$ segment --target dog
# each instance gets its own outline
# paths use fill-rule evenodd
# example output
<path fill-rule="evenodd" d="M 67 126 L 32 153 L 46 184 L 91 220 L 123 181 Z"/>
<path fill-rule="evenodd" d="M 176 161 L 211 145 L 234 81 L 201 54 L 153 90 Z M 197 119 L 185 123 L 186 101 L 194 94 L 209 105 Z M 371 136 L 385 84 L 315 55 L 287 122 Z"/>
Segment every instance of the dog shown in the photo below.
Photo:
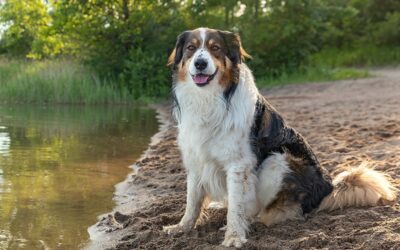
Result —
<path fill-rule="evenodd" d="M 174 102 L 173 113 L 177 121 L 178 133 L 177 140 L 187 174 L 187 196 L 185 212 L 179 224 L 163 227 L 166 233 L 186 232 L 194 228 L 206 200 L 220 201 L 227 204 L 227 222 L 223 246 L 240 248 L 247 240 L 247 234 L 250 223 L 257 220 L 267 225 L 272 225 L 283 221 L 303 218 L 316 211 L 340 209 L 351 206 L 372 206 L 392 203 L 396 198 L 396 189 L 391 183 L 389 177 L 364 165 L 340 173 L 332 180 L 329 174 L 319 163 L 309 144 L 296 130 L 287 125 L 282 117 L 258 91 L 252 74 L 243 59 L 250 57 L 242 47 L 240 38 L 236 33 L 206 28 L 200 28 L 184 32 L 178 36 L 176 44 L 168 62 L 173 71 L 173 90 Z"/>

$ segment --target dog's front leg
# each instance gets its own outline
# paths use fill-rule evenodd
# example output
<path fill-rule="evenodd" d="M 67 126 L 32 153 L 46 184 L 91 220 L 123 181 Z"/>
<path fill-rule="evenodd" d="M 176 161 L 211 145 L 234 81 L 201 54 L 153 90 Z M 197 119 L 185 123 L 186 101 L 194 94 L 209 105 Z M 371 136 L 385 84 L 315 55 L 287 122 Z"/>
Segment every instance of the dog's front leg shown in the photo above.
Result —
<path fill-rule="evenodd" d="M 204 189 L 199 185 L 199 181 L 197 176 L 189 171 L 187 179 L 187 199 L 185 213 L 181 220 L 178 224 L 174 225 L 168 226 L 163 227 L 163 231 L 168 233 L 168 234 L 172 233 L 181 232 L 186 232 L 193 228 L 199 216 L 204 198 Z"/>
<path fill-rule="evenodd" d="M 245 165 L 239 164 L 231 165 L 227 170 L 228 207 L 227 222 L 227 227 L 224 240 L 222 245 L 229 247 L 231 246 L 240 247 L 247 242 L 246 235 L 249 219 L 256 205 L 256 195 L 254 179 L 250 169 L 251 163 L 242 162 Z"/>

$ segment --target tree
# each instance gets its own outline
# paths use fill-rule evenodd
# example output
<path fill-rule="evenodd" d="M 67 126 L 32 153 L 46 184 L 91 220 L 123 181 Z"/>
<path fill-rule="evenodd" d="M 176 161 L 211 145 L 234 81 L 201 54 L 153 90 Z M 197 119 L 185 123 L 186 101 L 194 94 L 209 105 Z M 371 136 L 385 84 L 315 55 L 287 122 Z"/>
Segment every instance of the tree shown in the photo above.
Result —
<path fill-rule="evenodd" d="M 15 0 L 7 0 L 4 4 L 0 5 L 0 24 L 7 26 L 7 28 L 3 33 L 1 45 L 3 50 L 12 56 L 21 57 L 27 56 L 33 58 L 41 58 L 45 56 L 51 56 L 59 54 L 62 46 L 57 38 L 56 34 L 52 33 L 51 28 L 51 18 L 48 11 L 48 8 L 44 2 L 40 0 L 23 1 Z"/>

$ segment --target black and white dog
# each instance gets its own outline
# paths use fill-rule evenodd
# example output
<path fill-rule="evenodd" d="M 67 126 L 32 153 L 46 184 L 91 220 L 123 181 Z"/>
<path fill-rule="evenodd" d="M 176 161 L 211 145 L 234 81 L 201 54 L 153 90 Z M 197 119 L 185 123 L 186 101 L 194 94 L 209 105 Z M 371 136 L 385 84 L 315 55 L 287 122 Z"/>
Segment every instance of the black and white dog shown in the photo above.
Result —
<path fill-rule="evenodd" d="M 278 113 L 258 92 L 251 72 L 243 62 L 244 57 L 249 57 L 241 45 L 239 36 L 230 32 L 204 28 L 201 28 L 179 34 L 175 49 L 169 58 L 169 64 L 173 66 L 174 93 L 176 104 L 174 112 L 178 122 L 178 141 L 187 173 L 187 201 L 185 214 L 178 224 L 164 227 L 164 231 L 171 233 L 190 230 L 195 226 L 205 200 L 223 201 L 228 206 L 226 234 L 222 245 L 240 247 L 246 242 L 246 233 L 250 222 L 256 219 L 268 225 L 302 217 L 314 211 L 329 210 L 351 206 L 370 206 L 387 203 L 396 199 L 395 189 L 385 175 L 365 167 L 359 167 L 341 173 L 332 180 L 326 170 L 320 166 L 311 148 L 302 136 L 292 128 L 286 125 L 284 120 Z"/>

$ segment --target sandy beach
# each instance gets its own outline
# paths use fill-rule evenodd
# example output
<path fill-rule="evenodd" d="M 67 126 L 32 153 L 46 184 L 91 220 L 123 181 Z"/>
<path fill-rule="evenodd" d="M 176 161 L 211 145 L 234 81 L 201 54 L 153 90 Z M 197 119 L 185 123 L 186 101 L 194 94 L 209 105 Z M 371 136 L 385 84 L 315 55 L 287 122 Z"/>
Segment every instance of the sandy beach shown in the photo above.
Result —
<path fill-rule="evenodd" d="M 362 162 L 368 161 L 369 165 L 388 174 L 394 179 L 396 186 L 400 188 L 400 69 L 375 69 L 372 78 L 334 82 L 292 85 L 267 89 L 261 91 L 292 127 L 305 136 L 319 159 L 320 163 L 334 176 L 342 167 L 358 166 Z M 116 186 L 115 199 L 118 205 L 108 214 L 100 216 L 97 224 L 89 228 L 92 241 L 86 248 L 94 249 L 226 249 L 220 246 L 225 233 L 219 230 L 226 222 L 226 209 L 207 209 L 208 219 L 187 234 L 168 235 L 162 232 L 162 226 L 178 223 L 184 212 L 186 190 L 185 175 L 176 141 L 176 129 L 167 109 L 159 106 L 160 130 L 154 137 L 148 149 L 143 156 L 133 167 L 135 171 L 123 182 Z M 243 249 L 400 249 L 400 206 L 398 197 L 395 204 L 370 208 L 349 208 L 328 213 L 322 212 L 311 216 L 304 221 L 292 221 L 268 227 L 258 223 L 252 224 L 248 242 Z"/>

